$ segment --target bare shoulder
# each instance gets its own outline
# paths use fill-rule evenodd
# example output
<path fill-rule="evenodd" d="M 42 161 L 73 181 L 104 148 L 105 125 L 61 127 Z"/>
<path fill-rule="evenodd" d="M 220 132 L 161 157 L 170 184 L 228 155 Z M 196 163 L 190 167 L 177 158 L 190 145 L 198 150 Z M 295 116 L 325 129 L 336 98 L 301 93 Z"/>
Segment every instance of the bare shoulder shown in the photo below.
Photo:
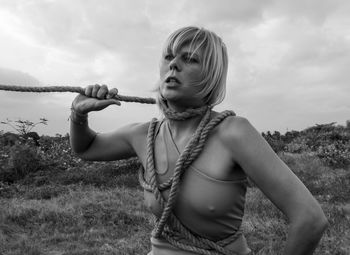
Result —
<path fill-rule="evenodd" d="M 234 141 L 238 142 L 243 139 L 247 136 L 254 134 L 256 135 L 257 131 L 249 121 L 247 118 L 239 116 L 229 116 L 222 121 L 222 123 L 218 126 L 218 130 L 219 138 L 223 141 Z"/>
<path fill-rule="evenodd" d="M 129 133 L 132 135 L 143 135 L 147 134 L 150 123 L 151 122 L 145 122 L 143 123 L 133 123 L 123 126 L 120 130 L 124 132 Z"/>
<path fill-rule="evenodd" d="M 137 156 L 145 147 L 148 127 L 150 123 L 134 123 L 132 124 L 128 124 L 111 132 L 105 133 L 101 133 L 96 136 L 93 142 L 90 146 L 88 151 L 84 152 L 83 158 L 90 160 L 117 160 Z"/>
<path fill-rule="evenodd" d="M 107 146 L 111 146 L 115 147 L 118 143 L 121 147 L 124 143 L 125 147 L 130 146 L 134 148 L 138 146 L 141 142 L 143 137 L 146 139 L 149 122 L 145 122 L 147 123 L 136 123 L 128 124 L 117 129 L 111 132 L 98 134 L 96 138 L 95 137 L 95 142 L 98 141 L 103 145 Z"/>
<path fill-rule="evenodd" d="M 150 122 L 146 122 L 142 123 L 134 123 L 126 125 L 120 128 L 116 133 L 123 135 L 131 144 L 136 145 L 140 143 L 143 139 L 146 139 Z"/>
<path fill-rule="evenodd" d="M 262 136 L 251 123 L 247 118 L 239 116 L 228 116 L 218 127 L 217 136 L 225 147 L 232 153 L 234 160 L 239 161 L 243 159 L 247 154 L 251 155 L 255 153 L 254 149 L 261 148 L 265 149 L 270 150 L 269 146 L 265 140 Z"/>

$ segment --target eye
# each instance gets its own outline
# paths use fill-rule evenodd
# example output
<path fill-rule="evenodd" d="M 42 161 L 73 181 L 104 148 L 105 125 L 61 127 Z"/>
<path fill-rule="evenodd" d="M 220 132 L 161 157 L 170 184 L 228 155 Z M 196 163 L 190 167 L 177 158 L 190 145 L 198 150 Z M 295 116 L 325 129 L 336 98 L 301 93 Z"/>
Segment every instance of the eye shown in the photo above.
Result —
<path fill-rule="evenodd" d="M 170 61 L 175 57 L 170 53 L 166 54 L 165 53 L 164 59 L 168 61 Z"/>
<path fill-rule="evenodd" d="M 199 61 L 197 57 L 191 54 L 185 54 L 184 57 L 183 56 L 185 62 L 190 63 L 199 63 Z"/>

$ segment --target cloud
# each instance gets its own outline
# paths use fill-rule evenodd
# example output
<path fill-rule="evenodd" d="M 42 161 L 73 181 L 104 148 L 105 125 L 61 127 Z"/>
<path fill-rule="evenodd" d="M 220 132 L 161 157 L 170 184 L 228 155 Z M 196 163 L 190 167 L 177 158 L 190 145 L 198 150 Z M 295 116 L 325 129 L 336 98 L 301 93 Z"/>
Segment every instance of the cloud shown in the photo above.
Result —
<path fill-rule="evenodd" d="M 210 24 L 225 24 L 236 25 L 251 26 L 257 23 L 263 19 L 263 11 L 272 2 L 269 0 L 257 0 L 247 1 L 241 0 L 237 1 L 223 0 L 219 2 L 206 0 L 207 1 L 194 0 L 196 1 L 191 1 L 183 7 L 184 12 L 189 11 L 187 14 L 195 16 L 197 22 L 202 23 L 199 21 L 204 20 Z"/>
<path fill-rule="evenodd" d="M 34 1 L 30 2 L 18 1 L 13 3 L 9 3 L 5 9 L 8 16 L 19 20 L 18 25 L 12 35 L 25 34 L 23 44 L 17 44 L 15 49 L 27 48 L 21 56 L 28 55 L 29 50 L 27 44 L 30 40 L 35 47 L 34 53 L 27 57 L 33 61 L 39 57 L 40 62 L 36 61 L 40 68 L 29 68 L 30 72 L 41 78 L 44 82 L 52 84 L 63 83 L 80 83 L 85 85 L 95 83 L 108 83 L 117 85 L 122 88 L 139 89 L 138 84 L 145 81 L 145 91 L 153 88 L 157 71 L 161 44 L 157 45 L 160 39 L 157 29 L 154 29 L 146 12 L 146 5 L 141 1 L 130 8 L 128 1 L 106 1 L 102 3 L 98 1 Z M 7 25 L 9 31 L 14 31 L 9 21 Z"/>
<path fill-rule="evenodd" d="M 9 69 L 4 68 L 0 68 L 0 83 L 4 85 L 8 85 L 15 84 L 21 86 L 38 86 L 41 84 L 39 80 L 27 73 L 20 71 Z"/>
<path fill-rule="evenodd" d="M 267 11 L 267 15 L 271 15 L 277 17 L 283 17 L 287 18 L 292 21 L 305 20 L 312 23 L 316 26 L 323 25 L 329 17 L 331 17 L 333 13 L 338 11 L 340 9 L 344 8 L 344 6 L 348 5 L 347 1 L 341 0 L 326 0 L 322 1 L 314 0 L 302 0 L 286 1 L 282 1 L 274 0 L 270 7 Z"/>
<path fill-rule="evenodd" d="M 45 115 L 50 119 L 51 116 L 59 117 L 64 111 L 67 116 L 70 103 L 73 100 L 72 95 L 52 93 L 51 94 L 45 93 L 30 93 L 7 91 L 0 91 L 0 120 L 5 120 L 6 118 L 15 119 L 27 119 L 33 121 Z M 36 78 L 29 74 L 16 70 L 0 68 L 0 84 L 9 86 L 13 85 L 29 87 L 30 86 L 42 86 L 43 84 Z"/>
<path fill-rule="evenodd" d="M 325 4 L 314 10 L 310 8 L 298 13 L 299 8 L 306 6 L 297 1 L 287 6 L 276 2 L 264 8 L 262 21 L 249 27 L 235 27 L 234 48 L 231 52 L 228 93 L 226 105 L 230 105 L 227 101 L 232 102 L 231 106 L 240 114 L 252 118 L 260 130 L 268 130 L 272 126 L 279 130 L 284 131 L 288 128 L 301 129 L 314 124 L 340 120 L 340 124 L 344 123 L 350 109 L 350 105 L 346 95 L 350 95 L 350 89 L 348 85 L 349 75 L 346 67 L 350 65 L 349 46 L 349 32 L 344 30 L 345 24 L 349 24 L 342 11 L 344 6 L 338 5 L 339 1 L 330 7 Z"/>
<path fill-rule="evenodd" d="M 141 1 L 83 0 L 67 1 L 40 0 L 36 1 L 19 0 L 13 1 L 3 0 L 0 9 L 0 39 L 2 43 L 0 50 L 0 67 L 17 70 L 32 75 L 43 84 L 84 86 L 88 84 L 103 83 L 119 88 L 120 92 L 127 95 L 149 96 L 158 77 L 158 65 L 162 46 L 165 39 L 173 30 L 186 25 L 197 25 L 211 29 L 222 37 L 228 48 L 230 62 L 228 80 L 227 97 L 222 107 L 236 110 L 238 114 L 246 116 L 253 120 L 259 129 L 284 128 L 293 126 L 300 129 L 310 124 L 335 117 L 340 121 L 348 117 L 349 102 L 345 95 L 349 95 L 350 89 L 348 85 L 350 58 L 349 54 L 350 26 L 350 2 L 343 0 L 328 0 L 322 1 L 312 0 L 280 1 L 274 0 L 232 1 L 228 0 L 214 1 L 206 0 L 180 1 L 151 0 Z M 62 94 L 50 94 L 45 100 L 41 97 L 27 96 L 32 100 L 58 107 L 52 111 L 59 111 L 59 106 L 68 107 L 73 96 Z M 137 106 L 127 121 L 137 115 Z"/>

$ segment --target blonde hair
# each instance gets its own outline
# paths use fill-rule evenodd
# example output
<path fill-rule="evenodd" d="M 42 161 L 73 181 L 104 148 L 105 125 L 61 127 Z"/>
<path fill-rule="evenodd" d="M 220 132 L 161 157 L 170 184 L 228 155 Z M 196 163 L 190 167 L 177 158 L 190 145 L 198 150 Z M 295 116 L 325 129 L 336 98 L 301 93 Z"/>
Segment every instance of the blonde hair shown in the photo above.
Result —
<path fill-rule="evenodd" d="M 171 34 L 166 41 L 163 50 L 163 55 L 170 53 L 175 53 L 183 47 L 189 45 L 191 53 L 195 53 L 198 51 L 202 51 L 201 60 L 202 65 L 201 76 L 203 78 L 192 85 L 202 87 L 197 96 L 202 99 L 206 105 L 214 106 L 222 102 L 225 96 L 226 90 L 226 83 L 228 63 L 227 49 L 221 38 L 214 33 L 206 29 L 190 26 L 188 27 L 180 28 Z M 159 88 L 158 91 L 158 100 L 164 100 L 160 94 Z"/>

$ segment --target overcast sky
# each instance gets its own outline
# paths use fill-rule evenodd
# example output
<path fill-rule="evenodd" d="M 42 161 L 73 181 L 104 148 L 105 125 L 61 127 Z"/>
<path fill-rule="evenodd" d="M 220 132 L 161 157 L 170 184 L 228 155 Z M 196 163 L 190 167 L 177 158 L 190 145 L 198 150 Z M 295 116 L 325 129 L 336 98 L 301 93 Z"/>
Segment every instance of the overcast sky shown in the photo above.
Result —
<path fill-rule="evenodd" d="M 313 125 L 334 122 L 344 126 L 350 115 L 350 1 L 346 0 L 235 0 L 179 0 L 173 1 L 159 0 L 0 0 L 0 84 L 31 85 L 51 85 L 84 86 L 97 83 L 117 87 L 122 95 L 153 96 L 152 92 L 158 77 L 158 67 L 162 45 L 167 36 L 176 29 L 188 25 L 196 25 L 215 31 L 226 43 L 230 58 L 226 100 L 216 110 L 230 109 L 247 118 L 259 131 L 278 130 L 284 133 L 288 130 L 301 130 Z M 38 126 L 34 130 L 47 135 L 66 134 L 69 130 L 68 118 L 70 111 L 70 106 L 75 94 L 67 93 L 34 94 L 0 91 L 0 121 L 22 119 L 26 119 L 34 122 L 45 116 L 48 120 L 48 126 Z M 123 102 L 121 107 L 113 106 L 101 112 L 91 114 L 90 124 L 98 132 L 110 131 L 128 123 L 146 121 L 158 116 L 157 106 Z M 1 125 L 0 130 L 10 130 L 6 125 Z"/>

